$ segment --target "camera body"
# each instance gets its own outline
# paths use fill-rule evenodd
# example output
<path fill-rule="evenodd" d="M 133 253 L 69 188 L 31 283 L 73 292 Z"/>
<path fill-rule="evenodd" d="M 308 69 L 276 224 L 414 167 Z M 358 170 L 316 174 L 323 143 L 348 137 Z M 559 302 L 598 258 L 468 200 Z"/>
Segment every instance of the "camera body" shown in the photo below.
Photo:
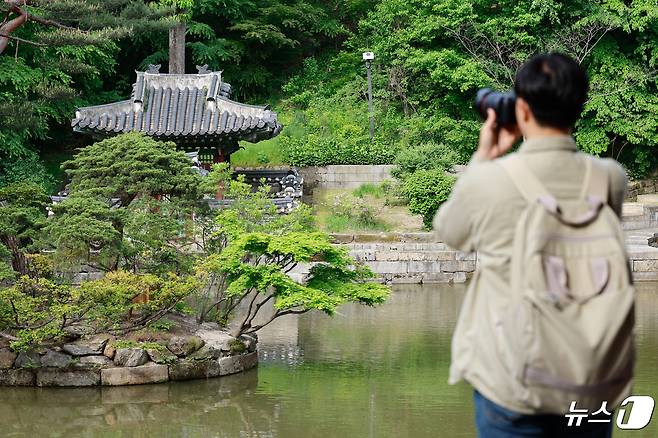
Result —
<path fill-rule="evenodd" d="M 483 118 L 487 118 L 487 109 L 491 108 L 495 111 L 497 124 L 500 126 L 512 126 L 516 125 L 515 105 L 516 99 L 516 94 L 512 91 L 504 93 L 500 92 L 496 92 L 488 88 L 478 90 L 475 101 L 475 109 Z"/>

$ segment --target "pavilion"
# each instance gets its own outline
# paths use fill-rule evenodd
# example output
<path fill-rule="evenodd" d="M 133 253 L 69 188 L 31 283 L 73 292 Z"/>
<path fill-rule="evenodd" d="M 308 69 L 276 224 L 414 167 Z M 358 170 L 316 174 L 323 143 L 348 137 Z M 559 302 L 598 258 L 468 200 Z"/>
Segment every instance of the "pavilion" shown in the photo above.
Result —
<path fill-rule="evenodd" d="M 229 156 L 240 148 L 238 142 L 242 140 L 254 143 L 277 136 L 283 127 L 277 120 L 277 114 L 271 111 L 269 106 L 256 106 L 235 102 L 230 99 L 231 86 L 222 80 L 222 72 L 207 71 L 207 66 L 197 67 L 198 74 L 159 74 L 159 66 L 152 66 L 145 72 L 138 72 L 131 99 L 108 104 L 79 108 L 71 124 L 75 131 L 101 138 L 126 132 L 139 131 L 162 141 L 173 141 L 179 149 L 189 152 L 198 151 L 199 162 L 208 169 L 212 164 L 231 160 Z"/>

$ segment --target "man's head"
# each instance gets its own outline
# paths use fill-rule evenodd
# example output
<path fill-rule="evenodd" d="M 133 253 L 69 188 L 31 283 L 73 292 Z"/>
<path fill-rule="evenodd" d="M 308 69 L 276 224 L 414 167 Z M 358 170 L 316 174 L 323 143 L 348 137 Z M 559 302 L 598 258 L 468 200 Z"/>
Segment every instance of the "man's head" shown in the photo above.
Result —
<path fill-rule="evenodd" d="M 528 137 L 538 130 L 552 129 L 569 133 L 573 128 L 583 109 L 587 96 L 589 82 L 586 72 L 576 61 L 565 55 L 553 53 L 536 55 L 524 64 L 518 72 L 515 80 L 514 89 L 517 97 L 516 108 L 516 116 L 519 129 L 524 136 Z"/>

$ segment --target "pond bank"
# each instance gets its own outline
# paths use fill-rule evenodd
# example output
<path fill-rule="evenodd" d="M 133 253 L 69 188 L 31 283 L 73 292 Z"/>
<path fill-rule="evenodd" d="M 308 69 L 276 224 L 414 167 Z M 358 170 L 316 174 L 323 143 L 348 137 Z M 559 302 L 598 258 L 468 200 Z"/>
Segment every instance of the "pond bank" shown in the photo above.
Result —
<path fill-rule="evenodd" d="M 462 283 L 472 276 L 477 264 L 477 254 L 468 254 L 450 249 L 444 243 L 436 241 L 433 233 L 376 233 L 371 234 L 333 234 L 334 243 L 346 246 L 354 258 L 370 267 L 380 281 L 392 284 Z M 655 242 L 658 237 L 658 228 L 649 230 L 633 230 L 627 232 L 627 247 L 633 275 L 636 281 L 658 281 L 658 248 L 650 246 L 650 242 Z"/>
<path fill-rule="evenodd" d="M 235 338 L 212 323 L 197 325 L 189 324 L 195 329 L 164 338 L 159 342 L 136 342 L 116 339 L 112 336 L 103 334 L 86 337 L 35 351 L 14 352 L 6 346 L 0 345 L 0 386 L 76 387 L 97 386 L 125 386 L 211 378 L 239 373 L 255 367 L 258 363 L 257 338 L 245 335 Z M 186 322 L 182 317 L 178 321 Z"/>

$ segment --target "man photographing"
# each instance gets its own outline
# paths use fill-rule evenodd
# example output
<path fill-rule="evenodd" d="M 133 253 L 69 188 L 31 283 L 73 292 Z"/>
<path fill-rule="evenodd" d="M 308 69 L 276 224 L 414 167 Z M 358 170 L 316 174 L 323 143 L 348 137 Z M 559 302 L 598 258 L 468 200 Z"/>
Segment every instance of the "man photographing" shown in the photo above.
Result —
<path fill-rule="evenodd" d="M 464 300 L 452 345 L 451 384 L 464 379 L 474 387 L 476 422 L 480 437 L 611 437 L 612 431 L 611 411 L 631 392 L 633 361 L 634 294 L 619 220 L 626 188 L 626 175 L 621 166 L 611 159 L 601 159 L 579 152 L 571 134 L 587 99 L 588 83 L 586 72 L 571 58 L 560 54 L 544 54 L 533 57 L 517 72 L 513 94 L 503 94 L 482 90 L 478 95 L 477 108 L 486 113 L 476 154 L 456 184 L 449 200 L 439 209 L 433 224 L 442 241 L 459 250 L 478 253 L 478 268 Z M 578 426 L 569 425 L 565 415 L 578 409 L 591 415 Z M 521 137 L 525 139 L 516 153 L 507 154 Z"/>

